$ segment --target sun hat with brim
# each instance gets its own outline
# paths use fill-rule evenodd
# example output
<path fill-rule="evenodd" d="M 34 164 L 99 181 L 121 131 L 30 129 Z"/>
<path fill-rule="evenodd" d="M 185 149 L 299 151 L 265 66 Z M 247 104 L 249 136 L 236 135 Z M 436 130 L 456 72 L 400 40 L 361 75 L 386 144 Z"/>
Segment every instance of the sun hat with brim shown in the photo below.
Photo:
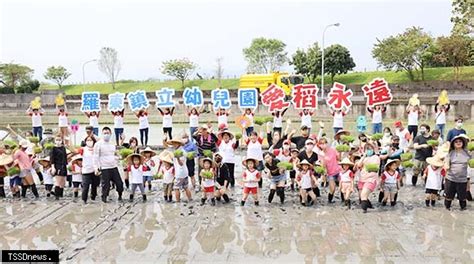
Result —
<path fill-rule="evenodd" d="M 456 136 L 451 140 L 450 145 L 452 149 L 454 144 L 454 143 L 457 139 L 461 139 L 463 142 L 463 147 L 466 148 L 467 146 L 468 141 L 469 143 L 469 136 L 468 138 L 465 134 L 461 134 Z"/>
<path fill-rule="evenodd" d="M 305 159 L 298 164 L 297 165 L 298 168 L 300 168 L 304 165 L 307 165 L 311 168 L 314 166 Z"/>
<path fill-rule="evenodd" d="M 439 157 L 435 156 L 434 157 L 430 157 L 426 159 L 426 162 L 431 165 L 434 166 L 439 167 L 443 167 L 444 163 Z"/>
<path fill-rule="evenodd" d="M 126 159 L 127 163 L 131 164 L 133 163 L 133 159 L 134 157 L 138 157 L 140 160 L 140 164 L 142 164 L 144 160 L 144 156 L 141 155 L 136 153 L 135 153 L 128 155 Z"/>
<path fill-rule="evenodd" d="M 184 145 L 184 143 L 180 140 L 173 139 L 171 140 L 166 141 L 166 143 L 168 146 L 172 146 L 176 148 Z"/>
<path fill-rule="evenodd" d="M 354 163 L 350 161 L 350 159 L 346 157 L 340 162 L 339 161 L 339 165 L 345 165 L 354 166 Z"/>
<path fill-rule="evenodd" d="M 151 157 L 155 156 L 156 154 L 156 152 L 149 147 L 146 147 L 144 150 L 140 151 L 140 154 L 149 153 L 151 153 Z"/>
<path fill-rule="evenodd" d="M 247 166 L 247 162 L 250 160 L 254 161 L 255 166 L 256 168 L 259 162 L 257 159 L 249 157 L 245 158 L 242 162 L 243 166 Z"/>
<path fill-rule="evenodd" d="M 209 128 L 207 124 L 203 124 L 202 126 L 201 124 L 201 129 L 204 129 L 209 130 Z"/>
<path fill-rule="evenodd" d="M 204 162 L 209 161 L 211 163 L 211 167 L 217 164 L 210 158 L 206 157 L 200 160 L 200 166 L 203 167 L 204 167 Z"/>
<path fill-rule="evenodd" d="M 29 146 L 29 141 L 25 140 L 21 140 L 19 143 L 19 145 L 23 148 L 28 148 Z"/>
<path fill-rule="evenodd" d="M 340 130 L 334 135 L 334 139 L 337 139 L 338 138 L 342 135 L 350 135 L 350 132 L 346 130 Z"/>
<path fill-rule="evenodd" d="M 4 166 L 12 163 L 13 162 L 13 158 L 12 155 L 2 154 L 0 156 L 0 166 Z"/>
<path fill-rule="evenodd" d="M 38 160 L 38 164 L 39 162 L 42 166 L 44 163 L 48 163 L 49 164 L 50 162 L 50 158 L 48 155 L 47 157 L 41 158 Z"/>
<path fill-rule="evenodd" d="M 224 135 L 224 134 L 228 134 L 231 140 L 232 139 L 234 138 L 234 134 L 229 130 L 225 129 L 226 130 L 223 130 L 219 132 L 218 133 L 218 137 L 220 137 Z"/>
<path fill-rule="evenodd" d="M 314 140 L 310 139 L 308 139 L 305 141 L 305 145 L 309 144 L 313 144 L 314 145 L 315 144 Z"/>
<path fill-rule="evenodd" d="M 396 159 L 388 159 L 384 167 L 386 169 L 390 164 L 395 163 L 395 162 L 399 164 L 400 162 L 400 160 Z"/>
<path fill-rule="evenodd" d="M 73 156 L 71 160 L 71 164 L 73 164 L 80 160 L 82 161 L 83 157 L 82 159 L 82 155 L 77 155 Z"/>
<path fill-rule="evenodd" d="M 160 161 L 165 162 L 172 164 L 173 164 L 174 154 L 171 152 L 166 150 L 160 153 L 158 159 L 159 157 Z"/>

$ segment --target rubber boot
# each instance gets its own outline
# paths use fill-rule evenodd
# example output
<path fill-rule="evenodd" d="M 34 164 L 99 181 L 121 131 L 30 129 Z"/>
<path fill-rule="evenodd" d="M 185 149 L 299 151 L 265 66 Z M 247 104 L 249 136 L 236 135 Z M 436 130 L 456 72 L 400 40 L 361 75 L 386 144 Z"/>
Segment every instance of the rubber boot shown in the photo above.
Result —
<path fill-rule="evenodd" d="M 417 176 L 412 176 L 412 185 L 415 186 L 416 186 L 418 178 Z"/>
<path fill-rule="evenodd" d="M 398 194 L 398 192 L 397 192 L 394 197 L 394 201 L 397 202 Z"/>
<path fill-rule="evenodd" d="M 314 187 L 316 188 L 313 188 L 313 192 L 315 193 L 316 197 L 321 197 L 320 190 L 318 187 Z"/>
<path fill-rule="evenodd" d="M 55 187 L 55 192 L 54 190 L 55 195 L 55 199 L 58 200 L 59 200 L 60 196 L 60 187 L 56 186 Z"/>
<path fill-rule="evenodd" d="M 334 194 L 328 193 L 328 203 L 333 203 L 333 200 Z"/>
<path fill-rule="evenodd" d="M 122 193 L 118 193 L 118 201 L 122 201 Z"/>
<path fill-rule="evenodd" d="M 38 177 L 40 181 L 40 184 L 43 184 L 43 174 L 41 172 L 37 172 Z"/>
<path fill-rule="evenodd" d="M 255 201 L 254 204 L 255 202 L 255 206 L 259 206 L 259 201 Z"/>
<path fill-rule="evenodd" d="M 149 182 L 148 186 L 148 190 L 151 191 L 151 186 L 152 188 L 151 183 L 152 182 Z"/>
<path fill-rule="evenodd" d="M 60 188 L 60 197 L 63 198 L 64 196 L 64 188 Z"/>
<path fill-rule="evenodd" d="M 129 201 L 132 202 L 133 202 L 134 196 L 133 194 L 130 194 Z"/>
<path fill-rule="evenodd" d="M 1 198 L 5 198 L 6 197 L 4 188 L 2 185 L 0 188 L 0 196 Z"/>
<path fill-rule="evenodd" d="M 452 200 L 449 200 L 445 199 L 444 202 L 445 208 L 448 210 L 452 209 L 451 208 Z"/>
<path fill-rule="evenodd" d="M 125 181 L 125 185 L 128 190 L 130 186 L 129 187 L 130 183 L 129 185 L 129 179 L 127 179 L 123 180 Z"/>
<path fill-rule="evenodd" d="M 430 205 L 430 200 L 425 200 L 425 204 L 428 208 Z"/>
<path fill-rule="evenodd" d="M 167 200 L 167 195 L 164 195 L 164 201 L 167 202 L 168 198 Z"/>
<path fill-rule="evenodd" d="M 396 203 L 395 201 L 391 201 L 390 206 L 393 207 L 397 204 Z"/>
<path fill-rule="evenodd" d="M 204 205 L 206 201 L 206 198 L 201 198 L 201 205 Z"/>
<path fill-rule="evenodd" d="M 216 197 L 216 199 L 219 203 L 221 201 L 221 197 Z"/>
<path fill-rule="evenodd" d="M 172 202 L 172 195 L 169 195 L 168 198 L 168 202 Z"/>
<path fill-rule="evenodd" d="M 78 191 L 74 191 L 74 198 L 77 198 L 78 196 Z"/>
<path fill-rule="evenodd" d="M 39 194 L 37 188 L 35 184 L 32 184 L 31 187 L 33 193 L 36 198 L 39 198 Z"/>
<path fill-rule="evenodd" d="M 285 199 L 285 197 L 284 188 L 282 187 L 278 187 L 277 192 L 279 193 L 278 196 L 279 194 L 281 204 L 283 204 Z"/>
<path fill-rule="evenodd" d="M 436 200 L 431 200 L 431 206 L 434 207 L 436 202 Z"/>
<path fill-rule="evenodd" d="M 363 213 L 367 213 L 368 204 L 366 200 L 362 200 L 361 203 L 361 207 L 363 211 Z"/>
<path fill-rule="evenodd" d="M 26 198 L 26 193 L 29 186 L 27 185 L 22 185 L 21 192 L 21 196 L 24 198 Z"/>
<path fill-rule="evenodd" d="M 466 196 L 467 201 L 473 201 L 473 197 L 472 196 L 471 191 L 467 191 Z"/>
<path fill-rule="evenodd" d="M 384 192 L 382 191 L 380 191 L 379 194 L 378 198 L 378 202 L 381 203 L 383 200 L 384 196 Z"/>
<path fill-rule="evenodd" d="M 275 194 L 276 190 L 272 189 L 271 188 L 270 193 L 268 197 L 268 202 L 271 203 Z"/>
<path fill-rule="evenodd" d="M 230 201 L 230 199 L 227 194 L 223 194 L 223 196 L 222 196 L 225 202 L 225 203 L 229 203 Z"/>
<path fill-rule="evenodd" d="M 382 201 L 381 205 L 384 206 L 388 205 L 387 204 L 387 202 L 386 201 Z"/>
<path fill-rule="evenodd" d="M 245 205 L 245 201 L 241 201 L 240 205 L 243 206 Z"/>
<path fill-rule="evenodd" d="M 371 209 L 374 209 L 373 205 L 372 205 L 370 200 L 366 200 L 367 204 L 367 207 Z"/>
<path fill-rule="evenodd" d="M 464 201 L 459 201 L 460 209 L 462 211 L 466 210 L 467 202 L 466 200 L 462 200 Z"/>
<path fill-rule="evenodd" d="M 211 198 L 211 205 L 214 206 L 216 205 L 216 201 L 215 198 Z"/>
<path fill-rule="evenodd" d="M 345 200 L 347 201 L 347 206 L 349 210 L 351 207 L 351 200 L 349 199 Z"/>
<path fill-rule="evenodd" d="M 147 201 L 147 197 L 146 194 L 144 194 L 142 195 L 143 199 L 142 197 L 144 203 L 145 202 Z"/>
<path fill-rule="evenodd" d="M 290 185 L 291 191 L 295 191 L 295 187 L 294 184 L 292 184 Z"/>
<path fill-rule="evenodd" d="M 340 193 L 341 203 L 344 203 L 345 201 L 344 197 L 344 193 L 340 192 L 342 193 Z"/>

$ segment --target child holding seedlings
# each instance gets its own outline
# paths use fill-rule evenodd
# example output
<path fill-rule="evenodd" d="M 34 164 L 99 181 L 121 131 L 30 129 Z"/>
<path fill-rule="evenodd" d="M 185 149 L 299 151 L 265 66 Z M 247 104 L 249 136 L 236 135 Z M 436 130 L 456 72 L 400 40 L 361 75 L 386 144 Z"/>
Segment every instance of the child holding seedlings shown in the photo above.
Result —
<path fill-rule="evenodd" d="M 293 169 L 289 171 L 289 177 L 291 181 L 290 185 L 291 191 L 295 191 L 295 185 L 296 171 L 297 165 L 299 162 L 298 156 L 299 152 L 298 149 L 294 148 L 292 148 L 291 151 L 291 157 L 289 161 L 290 162 L 293 164 Z"/>
<path fill-rule="evenodd" d="M 205 157 L 205 158 L 201 160 L 201 165 L 202 169 L 201 170 L 200 175 L 202 178 L 202 187 L 204 188 L 203 195 L 203 196 L 201 200 L 201 205 L 205 204 L 207 199 L 211 198 L 211 203 L 214 207 L 215 203 L 214 191 L 215 181 L 215 175 L 213 167 L 214 163 L 212 159 Z"/>
<path fill-rule="evenodd" d="M 188 186 L 189 186 L 188 169 L 186 163 L 187 158 L 184 156 L 184 152 L 183 150 L 181 141 L 178 143 L 173 144 L 174 148 L 178 148 L 174 152 L 174 164 L 173 164 L 175 171 L 175 177 L 174 188 L 176 201 L 179 202 L 181 201 L 181 191 L 184 191 L 188 200 L 188 202 L 192 200 L 191 195 L 191 191 Z"/>
<path fill-rule="evenodd" d="M 442 187 L 443 180 L 446 175 L 446 170 L 443 168 L 444 162 L 437 156 L 427 158 L 428 165 L 425 170 L 423 174 L 423 178 L 425 181 L 425 195 L 426 193 L 425 204 L 428 208 L 430 205 L 434 207 L 437 199 L 438 199 L 438 194 Z"/>
<path fill-rule="evenodd" d="M 309 206 L 313 205 L 316 200 L 316 196 L 312 189 L 313 183 L 318 182 L 314 175 L 313 169 L 313 165 L 306 160 L 304 160 L 298 164 L 299 171 L 296 179 L 299 187 L 301 198 L 301 204 L 304 206 Z M 307 196 L 310 196 L 311 198 L 310 202 L 308 202 Z"/>
<path fill-rule="evenodd" d="M 248 157 L 242 161 L 245 168 L 242 177 L 244 189 L 243 190 L 243 196 L 241 202 L 241 206 L 244 206 L 249 194 L 252 194 L 254 202 L 257 207 L 259 205 L 258 196 L 258 184 L 261 178 L 260 173 L 256 168 L 258 161 L 257 159 Z"/>
<path fill-rule="evenodd" d="M 74 198 L 77 198 L 78 196 L 79 187 L 82 185 L 82 156 L 80 155 L 76 155 L 76 156 L 72 158 L 71 163 L 72 181 Z"/>
<path fill-rule="evenodd" d="M 158 171 L 158 175 L 161 175 L 163 179 L 163 191 L 164 201 L 171 202 L 172 202 L 172 196 L 173 184 L 175 176 L 175 171 L 173 165 L 174 164 L 173 159 L 173 154 L 166 150 L 161 153 L 159 158 L 161 162 L 161 164 Z"/>
<path fill-rule="evenodd" d="M 144 157 L 141 155 L 133 153 L 127 157 L 127 165 L 126 172 L 130 180 L 132 185 L 131 187 L 130 202 L 133 202 L 135 192 L 137 188 L 140 189 L 143 198 L 143 202 L 146 202 L 147 198 L 145 191 L 143 180 L 143 173 L 149 170 L 148 166 L 144 165 Z"/>
<path fill-rule="evenodd" d="M 350 209 L 351 205 L 350 198 L 351 193 L 354 191 L 354 173 L 352 170 L 353 165 L 354 167 L 354 163 L 352 163 L 347 157 L 342 160 L 339 164 L 342 168 L 342 169 L 340 173 L 340 187 L 339 185 L 340 192 L 344 195 L 342 195 L 344 199 L 343 201 L 345 205 L 346 206 Z"/>
<path fill-rule="evenodd" d="M 384 196 L 382 202 L 382 206 L 386 206 L 387 202 L 390 201 L 390 206 L 395 206 L 396 202 L 395 197 L 400 187 L 400 181 L 401 177 L 397 169 L 399 166 L 399 160 L 390 159 L 386 162 L 384 171 L 381 178 L 381 187 L 384 193 Z"/>
<path fill-rule="evenodd" d="M 144 165 L 148 167 L 149 169 L 143 172 L 143 177 L 144 187 L 148 186 L 148 190 L 151 191 L 152 186 L 153 174 L 152 170 L 156 165 L 153 159 L 152 158 L 157 154 L 150 147 L 146 147 L 140 154 L 144 156 Z"/>
<path fill-rule="evenodd" d="M 50 197 L 52 193 L 52 189 L 54 184 L 53 177 L 51 173 L 51 165 L 49 157 L 45 157 L 38 160 L 38 163 L 42 166 L 43 174 L 43 182 L 45 186 L 46 196 L 49 197 Z"/>
<path fill-rule="evenodd" d="M 286 181 L 285 169 L 278 166 L 279 160 L 275 158 L 275 156 L 271 153 L 267 152 L 264 156 L 265 162 L 265 171 L 271 181 L 270 188 L 270 193 L 268 197 L 268 202 L 271 203 L 275 194 L 280 197 L 281 204 L 283 204 L 285 198 L 284 189 Z"/>

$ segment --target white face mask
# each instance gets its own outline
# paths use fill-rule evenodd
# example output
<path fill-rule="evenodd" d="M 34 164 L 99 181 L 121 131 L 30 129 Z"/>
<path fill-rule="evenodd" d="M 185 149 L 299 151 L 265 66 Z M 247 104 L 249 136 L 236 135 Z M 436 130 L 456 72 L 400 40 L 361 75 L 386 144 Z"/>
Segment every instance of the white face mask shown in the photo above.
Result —
<path fill-rule="evenodd" d="M 93 147 L 94 143 L 93 141 L 87 141 L 86 144 L 88 147 Z"/>
<path fill-rule="evenodd" d="M 287 150 L 291 147 L 289 145 L 283 145 L 283 149 Z"/>
<path fill-rule="evenodd" d="M 62 143 L 62 141 L 60 140 L 55 140 L 55 144 L 58 146 L 60 146 Z"/>
<path fill-rule="evenodd" d="M 305 147 L 307 151 L 312 151 L 314 147 L 314 145 L 306 145 Z"/>
<path fill-rule="evenodd" d="M 110 140 L 111 136 L 110 134 L 104 134 L 103 137 L 104 141 L 108 142 Z"/>
<path fill-rule="evenodd" d="M 462 122 L 457 122 L 456 125 L 457 128 L 462 128 L 463 124 Z"/>

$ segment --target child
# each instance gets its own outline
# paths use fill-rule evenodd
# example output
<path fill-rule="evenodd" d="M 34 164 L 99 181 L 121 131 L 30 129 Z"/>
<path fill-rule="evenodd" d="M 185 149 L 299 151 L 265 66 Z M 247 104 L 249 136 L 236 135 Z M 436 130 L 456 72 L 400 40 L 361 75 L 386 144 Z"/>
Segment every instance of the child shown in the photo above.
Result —
<path fill-rule="evenodd" d="M 172 202 L 172 196 L 173 184 L 175 176 L 175 173 L 173 165 L 173 154 L 166 150 L 161 153 L 159 158 L 161 162 L 158 172 L 159 175 L 162 175 L 163 179 L 163 190 L 164 200 L 168 202 Z"/>
<path fill-rule="evenodd" d="M 361 133 L 365 133 L 365 132 L 367 129 L 367 122 L 366 117 L 365 115 L 362 115 L 358 116 L 356 121 L 357 127 L 358 132 Z"/>
<path fill-rule="evenodd" d="M 201 205 L 204 205 L 206 201 L 209 197 L 211 198 L 211 202 L 214 207 L 215 203 L 214 190 L 215 182 L 215 178 L 214 180 L 215 174 L 213 168 L 214 163 L 211 159 L 206 157 L 207 158 L 202 159 L 201 161 L 201 165 L 202 169 L 200 173 L 200 175 L 202 178 L 202 185 L 204 188 L 203 197 L 201 200 Z"/>
<path fill-rule="evenodd" d="M 117 111 L 111 111 L 112 116 L 113 114 L 114 120 L 114 132 L 117 146 L 121 145 L 120 144 L 120 139 L 121 139 L 124 132 L 124 108 L 123 110 Z"/>
<path fill-rule="evenodd" d="M 147 170 L 143 172 L 143 182 L 145 187 L 148 186 L 148 190 L 151 191 L 152 184 L 153 172 L 152 171 L 155 166 L 155 163 L 153 159 L 152 159 L 156 154 L 150 147 L 146 147 L 140 154 L 144 156 L 144 165 L 148 168 Z"/>
<path fill-rule="evenodd" d="M 265 161 L 266 173 L 271 180 L 270 189 L 270 193 L 268 198 L 268 202 L 271 203 L 275 194 L 276 193 L 280 198 L 281 205 L 282 203 L 283 205 L 285 197 L 284 190 L 286 180 L 285 169 L 279 168 L 277 164 L 280 162 L 272 153 L 267 152 L 264 156 Z"/>
<path fill-rule="evenodd" d="M 191 192 L 189 188 L 188 189 L 189 183 L 188 175 L 189 177 L 188 169 L 186 163 L 186 158 L 183 146 L 184 145 L 182 140 L 170 140 L 166 141 L 164 145 L 167 146 L 169 151 L 181 150 L 183 152 L 183 156 L 177 157 L 179 156 L 174 156 L 173 163 L 175 174 L 174 186 L 173 187 L 175 193 L 176 201 L 179 202 L 181 201 L 180 197 L 181 191 L 185 191 L 189 203 L 192 199 L 191 196 Z"/>
<path fill-rule="evenodd" d="M 301 125 L 300 127 L 306 126 L 308 129 L 308 134 L 310 134 L 312 126 L 312 123 L 311 119 L 314 113 L 315 112 L 308 110 L 310 109 L 304 109 L 299 113 L 301 120 Z"/>
<path fill-rule="evenodd" d="M 128 165 L 126 171 L 127 175 L 130 180 L 132 185 L 130 197 L 130 202 L 133 202 L 135 191 L 138 187 L 139 188 L 143 198 L 143 202 L 146 202 L 147 198 L 143 182 L 143 172 L 148 171 L 148 167 L 144 163 L 144 156 L 137 154 L 132 154 L 127 157 L 127 161 Z"/>
<path fill-rule="evenodd" d="M 301 200 L 301 204 L 304 206 L 309 205 L 307 206 L 313 205 L 316 200 L 316 196 L 312 189 L 313 183 L 317 182 L 317 180 L 315 176 L 312 168 L 313 168 L 312 164 L 307 161 L 308 160 L 304 160 L 297 165 L 300 170 L 296 179 L 300 190 Z M 311 200 L 307 205 L 307 198 L 308 194 L 311 198 Z"/>
<path fill-rule="evenodd" d="M 273 117 L 273 132 L 274 132 L 278 131 L 280 135 L 281 135 L 283 131 L 282 130 L 283 116 L 287 110 L 289 108 L 287 108 L 282 111 L 276 111 L 272 113 Z"/>
<path fill-rule="evenodd" d="M 244 110 L 243 116 L 247 118 L 250 122 L 249 126 L 245 129 L 246 131 L 247 136 L 251 136 L 250 135 L 254 130 L 254 113 L 252 109 L 248 108 Z"/>
<path fill-rule="evenodd" d="M 82 156 L 78 155 L 71 160 L 72 174 L 72 180 L 73 188 L 74 198 L 78 198 L 78 191 L 79 187 L 82 183 Z"/>
<path fill-rule="evenodd" d="M 172 132 L 173 122 L 172 115 L 173 117 L 175 107 L 171 107 L 173 108 L 165 108 L 164 111 L 160 108 L 157 108 L 163 118 L 162 125 L 163 123 L 163 132 L 166 136 L 167 133 L 167 138 L 170 139 L 172 139 Z"/>
<path fill-rule="evenodd" d="M 351 168 L 354 166 L 354 162 L 353 164 L 347 157 L 340 162 L 339 163 L 340 166 L 341 164 L 342 170 L 340 173 L 340 191 L 343 195 L 344 199 L 344 204 L 350 209 L 351 205 L 350 198 L 351 193 L 354 191 L 354 174 Z"/>
<path fill-rule="evenodd" d="M 290 162 L 293 164 L 293 169 L 289 171 L 289 176 L 291 180 L 291 186 L 290 184 L 291 191 L 295 191 L 295 185 L 296 171 L 297 165 L 299 162 L 298 156 L 299 152 L 298 149 L 296 149 L 295 147 L 291 149 L 291 157 L 289 161 Z"/>
<path fill-rule="evenodd" d="M 241 206 L 244 206 L 249 194 L 253 195 L 254 202 L 257 207 L 259 205 L 258 196 L 258 185 L 260 181 L 261 177 L 260 172 L 256 168 L 258 161 L 254 158 L 247 158 L 243 160 L 243 165 L 245 168 L 242 177 L 244 187 L 242 200 L 241 201 Z"/>
<path fill-rule="evenodd" d="M 91 112 L 85 112 L 85 115 L 88 117 L 89 121 L 89 125 L 93 127 L 93 134 L 97 136 L 98 136 L 99 132 L 99 123 L 98 119 L 100 114 L 100 111 L 96 112 L 97 111 L 93 111 Z"/>
<path fill-rule="evenodd" d="M 423 174 L 423 178 L 425 181 L 425 194 L 426 192 L 425 203 L 428 208 L 430 205 L 434 207 L 437 199 L 438 199 L 438 192 L 441 190 L 442 186 L 443 179 L 446 175 L 446 171 L 443 167 L 444 163 L 438 156 L 433 156 L 435 157 L 430 157 L 426 160 L 429 165 L 425 170 Z"/>
<path fill-rule="evenodd" d="M 395 196 L 400 188 L 400 175 L 397 170 L 399 166 L 399 160 L 389 159 L 385 165 L 385 170 L 381 178 L 381 187 L 384 193 L 384 197 L 382 202 L 382 206 L 386 206 L 388 200 L 390 200 L 390 206 L 396 206 Z"/>
<path fill-rule="evenodd" d="M 261 135 L 259 136 L 256 131 L 253 131 L 250 136 L 249 138 L 244 135 L 244 140 L 247 146 L 247 157 L 256 159 L 258 161 L 255 165 L 258 170 L 262 170 L 263 168 L 263 152 L 262 148 L 263 138 Z M 258 184 L 261 189 L 262 186 L 262 182 L 258 182 L 260 183 Z"/>
<path fill-rule="evenodd" d="M 222 108 L 218 108 L 216 111 L 216 114 L 218 118 L 218 128 L 223 127 L 227 128 L 228 126 L 228 117 L 230 114 L 230 110 L 227 110 Z"/>
<path fill-rule="evenodd" d="M 138 118 L 139 122 L 140 142 L 142 146 L 147 146 L 148 142 L 149 124 L 148 117 L 148 113 L 144 110 L 143 109 L 136 113 L 136 117 Z"/>

